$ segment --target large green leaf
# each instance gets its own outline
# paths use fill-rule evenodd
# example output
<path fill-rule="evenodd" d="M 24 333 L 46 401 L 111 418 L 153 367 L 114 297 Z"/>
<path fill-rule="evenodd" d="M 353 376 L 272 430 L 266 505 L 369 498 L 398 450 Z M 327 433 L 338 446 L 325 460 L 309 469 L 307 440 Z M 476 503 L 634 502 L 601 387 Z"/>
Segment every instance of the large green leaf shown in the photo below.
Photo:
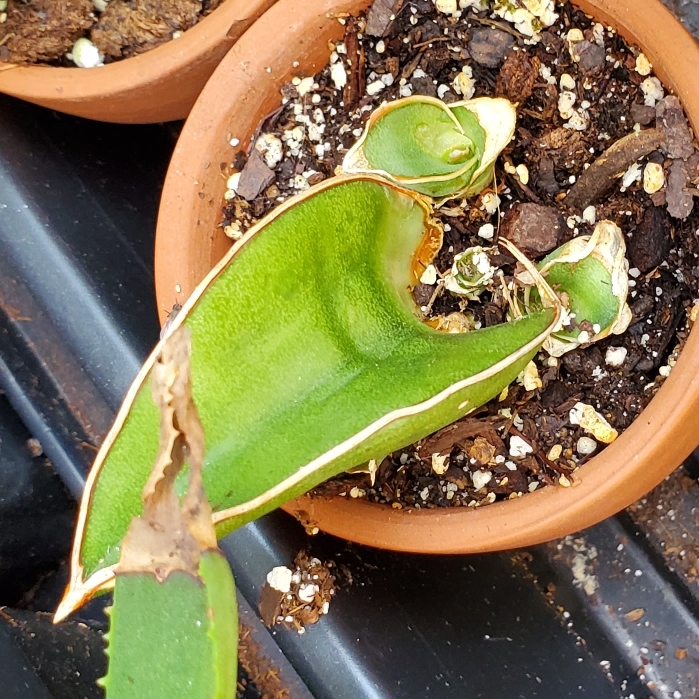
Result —
<path fill-rule="evenodd" d="M 494 396 L 518 374 L 551 330 L 555 312 L 547 308 L 519 321 L 462 335 L 443 334 L 428 327 L 419 318 L 410 293 L 413 255 L 427 229 L 429 209 L 419 196 L 367 176 L 340 179 L 309 191 L 305 197 L 282 207 L 255 228 L 196 292 L 175 322 L 191 329 L 193 393 L 206 434 L 205 488 L 221 535 L 305 491 L 330 476 L 408 444 L 457 419 Z M 73 575 L 68 597 L 76 603 L 111 578 L 106 568 L 117 561 L 122 539 L 132 517 L 141 511 L 140 495 L 158 449 L 158 412 L 146 384 L 152 358 L 134 385 L 95 464 L 83 501 L 73 557 Z"/>

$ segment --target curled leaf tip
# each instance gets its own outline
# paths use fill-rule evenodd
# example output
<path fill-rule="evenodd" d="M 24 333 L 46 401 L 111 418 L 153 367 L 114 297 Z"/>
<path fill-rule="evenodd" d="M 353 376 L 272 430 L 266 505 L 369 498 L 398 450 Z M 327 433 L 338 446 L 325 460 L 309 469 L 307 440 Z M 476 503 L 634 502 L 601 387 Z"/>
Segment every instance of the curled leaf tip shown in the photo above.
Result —
<path fill-rule="evenodd" d="M 591 236 L 582 236 L 573 239 L 558 248 L 539 263 L 537 272 L 555 292 L 562 306 L 560 323 L 542 347 L 552 356 L 559 357 L 575 348 L 601 340 L 612 334 L 621 334 L 627 329 L 632 317 L 630 309 L 626 301 L 628 292 L 628 262 L 625 257 L 625 244 L 622 232 L 612 221 L 605 220 L 598 223 Z M 516 274 L 517 281 L 526 288 L 535 286 L 535 275 L 530 266 Z M 524 306 L 530 311 L 539 306 L 541 299 L 536 295 L 527 294 Z"/>
<path fill-rule="evenodd" d="M 575 238 L 559 248 L 543 260 L 540 266 L 541 273 L 558 292 L 566 308 L 562 326 L 544 343 L 544 349 L 553 356 L 557 357 L 581 345 L 596 342 L 613 334 L 621 334 L 628 328 L 632 315 L 627 303 L 628 285 L 628 262 L 625 256 L 626 249 L 623 235 L 619 227 L 610 220 L 602 220 L 596 226 L 592 235 Z"/>

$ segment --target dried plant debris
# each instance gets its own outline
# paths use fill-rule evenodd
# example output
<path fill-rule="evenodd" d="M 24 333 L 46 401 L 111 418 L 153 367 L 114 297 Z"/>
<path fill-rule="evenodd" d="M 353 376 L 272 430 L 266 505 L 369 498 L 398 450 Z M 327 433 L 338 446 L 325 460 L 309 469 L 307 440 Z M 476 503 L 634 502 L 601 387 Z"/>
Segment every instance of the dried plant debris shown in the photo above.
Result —
<path fill-rule="evenodd" d="M 332 561 L 322 562 L 317 558 L 308 556 L 305 551 L 301 551 L 294 560 L 294 570 L 284 566 L 277 566 L 269 572 L 261 593 L 259 608 L 261 618 L 268 627 L 280 624 L 301 634 L 305 632 L 305 626 L 316 623 L 322 616 L 328 613 L 330 604 L 336 590 L 335 579 L 333 572 L 335 566 Z"/>
<path fill-rule="evenodd" d="M 0 15 L 0 60 L 11 63 L 26 64 L 40 63 L 86 67 L 95 67 L 111 61 L 140 54 L 178 37 L 217 7 L 221 0 L 7 0 L 6 12 Z"/>
<path fill-rule="evenodd" d="M 623 233 L 630 269 L 628 302 L 632 316 L 628 330 L 554 358 L 541 352 L 513 385 L 479 411 L 423 441 L 387 456 L 371 473 L 348 474 L 322 485 L 315 494 L 367 499 L 400 508 L 475 506 L 522 495 L 548 485 L 575 486 L 577 469 L 606 446 L 608 435 L 620 433 L 639 415 L 672 370 L 699 310 L 699 215 L 693 202 L 699 180 L 699 153 L 678 99 L 665 93 L 644 53 L 567 3 L 493 3 L 486 0 L 387 2 L 374 5 L 370 33 L 365 18 L 343 18 L 345 38 L 330 47 L 329 64 L 314 77 L 300 74 L 282 88 L 281 107 L 262 121 L 251 143 L 240 143 L 233 133 L 228 188 L 221 226 L 233 240 L 283 200 L 332 175 L 360 134 L 372 111 L 383 102 L 419 93 L 436 96 L 448 103 L 465 98 L 503 94 L 518 105 L 516 136 L 496 164 L 496 185 L 470 201 L 450 201 L 436 211 L 444 226 L 444 245 L 413 291 L 416 302 L 431 326 L 453 333 L 504 322 L 515 276 L 521 272 L 514 259 L 497 242 L 508 237 L 538 261 L 562 243 L 591 234 L 597 222 L 610 219 Z M 261 157 L 275 179 L 260 178 L 254 196 L 237 192 L 252 151 Z M 463 266 L 476 255 L 488 267 L 478 288 L 463 289 Z M 577 328 L 594 336 L 595 328 Z"/>
<path fill-rule="evenodd" d="M 239 663 L 248 678 L 239 679 L 237 697 L 259 696 L 263 699 L 290 699 L 289 690 L 280 676 L 280 671 L 264 653 L 260 645 L 255 639 L 254 630 L 241 621 L 239 625 L 238 656 Z M 248 683 L 248 679 L 252 684 L 251 688 Z"/>

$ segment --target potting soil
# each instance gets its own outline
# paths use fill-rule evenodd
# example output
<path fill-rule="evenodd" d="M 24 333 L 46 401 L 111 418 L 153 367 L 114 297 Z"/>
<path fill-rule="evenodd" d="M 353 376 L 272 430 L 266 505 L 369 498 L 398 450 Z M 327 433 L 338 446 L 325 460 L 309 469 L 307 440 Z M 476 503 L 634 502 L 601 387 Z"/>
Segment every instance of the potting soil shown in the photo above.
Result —
<path fill-rule="evenodd" d="M 413 294 L 427 320 L 458 325 L 466 312 L 480 328 L 506 321 L 507 303 L 501 289 L 483 293 L 478 304 L 446 291 L 440 279 L 451 269 L 455 254 L 475 245 L 491 248 L 490 259 L 512 281 L 515 260 L 496 246 L 499 235 L 514 241 L 536 260 L 572 237 L 591 234 L 595 220 L 612 219 L 624 232 L 630 269 L 629 298 L 633 319 L 627 331 L 555 358 L 539 352 L 529 373 L 475 413 L 420 442 L 387 456 L 371 474 L 347 474 L 318 487 L 316 494 L 363 498 L 397 507 L 479 506 L 522 496 L 543 486 L 574 486 L 577 469 L 606 446 L 570 419 L 578 402 L 591 406 L 621 433 L 639 415 L 672 371 L 699 308 L 699 213 L 693 203 L 698 178 L 699 154 L 678 100 L 667 95 L 641 51 L 567 3 L 556 5 L 557 21 L 531 38 L 488 10 L 469 7 L 452 16 L 438 11 L 426 0 L 405 3 L 383 2 L 367 17 L 339 18 L 345 27 L 344 40 L 332 47 L 329 65 L 314 77 L 299 77 L 282 88 L 282 105 L 259 125 L 249 153 L 236 143 L 222 225 L 233 240 L 285 199 L 332 175 L 375 108 L 384 101 L 419 93 L 437 97 L 448 103 L 473 96 L 504 96 L 518 105 L 516 136 L 495 164 L 495 183 L 478 198 L 448 203 L 437 211 L 444 225 L 444 245 L 434 261 L 434 273 L 425 275 Z M 624 171 L 605 170 L 603 157 L 614 143 Z M 588 167 L 595 167 L 595 178 L 581 178 Z M 639 131 L 642 138 L 620 139 Z"/>

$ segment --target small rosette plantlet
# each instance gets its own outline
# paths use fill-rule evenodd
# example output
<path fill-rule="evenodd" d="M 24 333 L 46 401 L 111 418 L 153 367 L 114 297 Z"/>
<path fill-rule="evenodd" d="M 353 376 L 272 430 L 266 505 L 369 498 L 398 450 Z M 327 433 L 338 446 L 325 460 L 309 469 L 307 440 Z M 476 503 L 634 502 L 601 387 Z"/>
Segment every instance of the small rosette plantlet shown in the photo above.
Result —
<path fill-rule="evenodd" d="M 556 292 L 564 308 L 560 325 L 544 343 L 544 349 L 556 358 L 581 345 L 592 343 L 614 334 L 621 334 L 628 328 L 632 315 L 627 303 L 628 283 L 628 262 L 625 257 L 625 244 L 621 229 L 611 221 L 605 220 L 597 224 L 591 236 L 582 236 L 573 239 L 561 246 L 541 261 L 538 266 L 539 272 Z M 535 279 L 526 271 L 517 277 L 530 291 L 535 285 Z M 538 303 L 538 292 L 526 296 L 525 304 L 530 312 Z"/>
<path fill-rule="evenodd" d="M 456 255 L 451 271 L 445 276 L 445 287 L 450 291 L 475 302 L 492 281 L 496 270 L 491 264 L 487 253 L 481 246 L 476 246 Z"/>
<path fill-rule="evenodd" d="M 499 154 L 513 137 L 516 123 L 516 111 L 510 102 L 501 98 L 480 98 L 458 102 L 447 105 L 440 100 L 424 96 L 414 96 L 382 105 L 372 113 L 361 138 L 348 152 L 343 162 L 342 171 L 346 173 L 370 173 L 378 175 L 402 186 L 438 199 L 447 199 L 478 194 L 493 180 L 493 166 Z"/>
<path fill-rule="evenodd" d="M 169 332 L 183 326 L 191 332 L 192 391 L 206 435 L 203 481 L 219 537 L 342 472 L 385 456 L 466 415 L 502 391 L 519 374 L 559 324 L 563 305 L 533 264 L 526 263 L 536 287 L 538 304 L 504 324 L 463 333 L 441 332 L 425 323 L 411 292 L 435 254 L 435 240 L 441 240 L 441 224 L 433 218 L 435 198 L 476 191 L 481 178 L 491 177 L 493 160 L 512 135 L 515 120 L 484 119 L 482 115 L 506 112 L 503 100 L 475 100 L 448 108 L 430 97 L 398 101 L 391 109 L 416 111 L 416 116 L 403 115 L 413 127 L 401 129 L 408 143 L 400 158 L 419 161 L 412 169 L 373 161 L 315 186 L 281 205 L 248 231 L 198 287 L 175 319 Z M 146 386 L 162 341 L 135 380 L 94 464 L 81 505 L 72 557 L 70 585 L 56 615 L 62 618 L 98 590 L 111 587 L 129 521 L 143 511 L 140 494 L 159 446 L 158 410 Z M 372 117 L 364 142 L 382 120 Z M 186 481 L 182 475 L 175 486 L 183 495 Z M 434 121 L 434 134 L 425 130 Z"/>
<path fill-rule="evenodd" d="M 189 334 L 181 328 L 168 338 L 152 368 L 152 396 L 160 412 L 160 447 L 142 495 L 143 513 L 132 520 L 124 539 L 120 559 L 117 565 L 113 606 L 109 608 L 110 628 L 108 636 L 109 673 L 101 681 L 108 699 L 235 699 L 237 683 L 237 609 L 233 577 L 227 562 L 217 545 L 211 510 L 204 493 L 201 476 L 204 453 L 204 433 L 191 394 L 189 367 Z M 187 491 L 181 499 L 174 490 L 175 480 L 186 461 L 189 467 Z"/>

